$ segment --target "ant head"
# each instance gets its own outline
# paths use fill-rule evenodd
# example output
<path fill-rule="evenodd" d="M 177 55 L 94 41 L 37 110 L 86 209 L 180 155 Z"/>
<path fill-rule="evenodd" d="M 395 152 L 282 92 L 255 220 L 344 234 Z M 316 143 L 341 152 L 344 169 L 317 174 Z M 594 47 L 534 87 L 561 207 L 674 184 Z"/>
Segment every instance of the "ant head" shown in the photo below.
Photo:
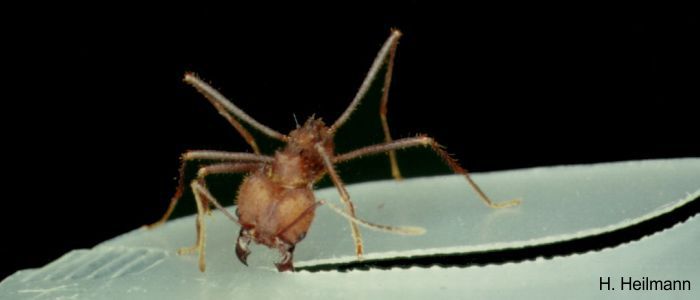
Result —
<path fill-rule="evenodd" d="M 328 129 L 325 124 L 320 118 L 316 118 L 315 116 L 311 116 L 302 126 L 295 129 L 289 134 L 290 139 L 290 143 L 294 143 L 302 145 L 312 145 L 319 142 L 326 140 L 328 137 Z"/>

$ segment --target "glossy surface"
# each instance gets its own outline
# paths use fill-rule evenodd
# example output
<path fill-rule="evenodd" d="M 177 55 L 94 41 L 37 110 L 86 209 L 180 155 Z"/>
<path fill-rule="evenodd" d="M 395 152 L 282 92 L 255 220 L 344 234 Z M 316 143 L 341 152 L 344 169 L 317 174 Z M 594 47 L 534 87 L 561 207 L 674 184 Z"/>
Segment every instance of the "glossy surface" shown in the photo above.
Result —
<path fill-rule="evenodd" d="M 91 250 L 76 250 L 42 269 L 18 272 L 0 283 L 0 298 L 19 299 L 53 299 L 58 297 L 155 299 L 217 299 L 229 297 L 275 297 L 315 299 L 388 297 L 392 298 L 461 297 L 538 297 L 556 295 L 568 298 L 633 297 L 697 297 L 700 278 L 697 250 L 700 246 L 700 222 L 696 216 L 683 223 L 640 239 L 598 251 L 480 267 L 416 267 L 366 271 L 278 273 L 270 263 L 278 259 L 278 253 L 261 246 L 254 247 L 248 260 L 250 267 L 243 267 L 236 259 L 234 245 L 239 228 L 217 212 L 208 218 L 208 268 L 206 274 L 197 271 L 197 256 L 177 256 L 176 248 L 191 244 L 194 239 L 193 217 L 175 220 L 153 231 L 138 229 L 97 246 Z M 427 229 L 426 235 L 415 237 L 397 236 L 364 230 L 367 259 L 379 259 L 536 246 L 540 244 L 584 238 L 618 230 L 686 208 L 688 203 L 700 197 L 700 159 L 674 159 L 529 169 L 475 175 L 474 179 L 497 200 L 518 197 L 524 199 L 521 206 L 505 210 L 495 210 L 485 207 L 458 175 L 405 180 L 373 182 L 348 186 L 361 218 L 386 224 L 423 226 Z M 296 265 L 300 267 L 329 262 L 339 263 L 354 261 L 354 249 L 347 222 L 321 206 L 305 241 L 296 248 Z M 675 291 L 673 295 L 649 291 L 600 291 L 599 279 L 608 276 L 615 282 L 622 276 L 691 280 L 695 291 Z M 335 189 L 317 191 L 317 198 L 339 202 Z"/>

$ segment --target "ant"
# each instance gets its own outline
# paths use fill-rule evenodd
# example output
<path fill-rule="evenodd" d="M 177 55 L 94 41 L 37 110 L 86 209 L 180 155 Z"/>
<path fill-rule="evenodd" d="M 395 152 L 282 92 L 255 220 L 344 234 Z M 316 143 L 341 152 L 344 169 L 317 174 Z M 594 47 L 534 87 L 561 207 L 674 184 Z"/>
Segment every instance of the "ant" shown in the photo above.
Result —
<path fill-rule="evenodd" d="M 190 72 L 185 74 L 184 81 L 197 89 L 238 132 L 252 148 L 255 153 L 231 152 L 202 150 L 185 152 L 181 158 L 178 186 L 167 210 L 160 220 L 148 226 L 152 228 L 162 224 L 168 219 L 184 190 L 184 176 L 186 163 L 201 160 L 218 161 L 199 168 L 196 179 L 192 180 L 190 185 L 195 197 L 198 212 L 196 220 L 197 236 L 195 246 L 178 249 L 178 254 L 199 253 L 199 269 L 205 272 L 205 224 L 202 218 L 209 213 L 210 203 L 222 211 L 227 217 L 242 226 L 236 244 L 236 255 L 243 264 L 247 265 L 248 247 L 251 241 L 279 250 L 283 258 L 275 265 L 279 271 L 293 271 L 293 253 L 295 245 L 304 238 L 313 220 L 316 207 L 324 204 L 349 221 L 358 259 L 362 259 L 363 247 L 359 226 L 391 233 L 409 235 L 419 235 L 425 232 L 423 228 L 407 226 L 398 227 L 371 223 L 355 217 L 355 208 L 343 183 L 334 166 L 367 155 L 388 153 L 392 175 L 397 180 L 402 179 L 394 151 L 411 147 L 426 146 L 434 150 L 454 172 L 463 175 L 467 182 L 486 205 L 493 208 L 509 207 L 519 204 L 520 200 L 516 199 L 495 204 L 478 186 L 464 169 L 431 137 L 424 135 L 392 141 L 386 117 L 388 97 L 396 48 L 401 34 L 399 30 L 393 30 L 379 52 L 353 100 L 343 113 L 332 125 L 328 126 L 319 118 L 311 117 L 301 126 L 284 135 L 256 121 L 209 85 Z M 366 93 L 385 63 L 387 64 L 380 106 L 380 116 L 386 142 L 335 155 L 334 150 L 334 134 L 347 121 Z M 248 173 L 238 189 L 236 216 L 228 212 L 207 189 L 204 179 L 210 174 Z M 345 206 L 344 210 L 322 200 L 316 200 L 313 193 L 313 185 L 325 175 L 329 175 Z M 268 136 L 286 143 L 284 147 L 276 151 L 274 156 L 262 155 L 251 134 L 241 125 L 242 121 Z"/>

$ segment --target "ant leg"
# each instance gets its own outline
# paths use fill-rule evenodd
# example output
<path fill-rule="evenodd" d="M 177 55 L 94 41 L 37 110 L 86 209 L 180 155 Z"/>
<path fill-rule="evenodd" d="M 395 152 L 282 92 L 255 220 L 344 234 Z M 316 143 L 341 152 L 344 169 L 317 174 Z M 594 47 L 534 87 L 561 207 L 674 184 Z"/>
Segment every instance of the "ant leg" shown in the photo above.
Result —
<path fill-rule="evenodd" d="M 210 175 L 221 174 L 246 173 L 251 172 L 260 168 L 264 165 L 260 163 L 221 163 L 217 164 L 214 164 L 202 167 L 198 171 L 196 180 L 200 182 L 202 186 L 205 186 L 205 178 Z M 213 199 L 216 207 L 220 209 L 231 219 L 231 215 L 216 201 L 207 190 L 200 190 L 206 197 L 206 199 Z M 209 203 L 205 201 L 205 208 L 209 215 Z M 235 216 L 232 220 L 237 223 Z"/>
<path fill-rule="evenodd" d="M 338 175 L 331 160 L 330 156 L 326 151 L 321 144 L 316 144 L 315 147 L 317 151 L 322 158 L 326 169 L 330 177 L 337 189 L 341 197 L 342 202 L 345 204 L 349 215 L 354 218 L 355 214 L 354 206 L 346 189 L 342 181 Z M 351 232 L 355 245 L 356 254 L 358 259 L 362 259 L 363 249 L 363 245 L 361 235 L 358 226 L 355 222 L 350 221 Z"/>
<path fill-rule="evenodd" d="M 210 100 L 211 104 L 217 109 L 218 113 L 226 119 L 238 132 L 251 147 L 255 154 L 260 154 L 259 148 L 254 138 L 247 129 L 244 128 L 241 123 L 237 120 L 218 102 Z"/>
<path fill-rule="evenodd" d="M 199 267 L 200 271 L 204 272 L 206 268 L 205 257 L 205 224 L 203 219 L 204 215 L 209 214 L 209 203 L 213 204 L 225 214 L 230 219 L 234 222 L 238 223 L 237 219 L 227 211 L 209 191 L 206 187 L 204 181 L 205 176 L 213 174 L 218 174 L 244 172 L 250 171 L 260 167 L 260 163 L 225 163 L 221 164 L 216 164 L 201 168 L 197 173 L 201 175 L 190 183 L 196 201 L 198 213 L 196 219 L 196 228 L 197 236 L 195 245 L 191 247 L 186 247 L 178 249 L 178 255 L 189 254 L 195 251 L 199 253 Z"/>
<path fill-rule="evenodd" d="M 385 42 L 377 55 L 370 68 L 358 91 L 350 104 L 343 113 L 328 130 L 331 135 L 346 122 L 357 106 L 364 97 L 375 79 L 386 59 L 387 55 L 391 53 L 392 60 L 398 40 L 401 36 L 401 32 L 393 28 L 390 37 Z M 390 64 L 389 71 L 391 68 Z"/>
<path fill-rule="evenodd" d="M 163 216 L 158 221 L 145 226 L 148 228 L 155 228 L 165 223 L 173 212 L 176 205 L 184 191 L 185 173 L 187 162 L 195 160 L 208 160 L 231 161 L 266 163 L 270 163 L 274 160 L 272 157 L 247 153 L 241 153 L 218 151 L 206 151 L 186 151 L 181 157 L 181 161 L 179 169 L 178 185 L 175 193 L 171 200 L 167 209 Z"/>
<path fill-rule="evenodd" d="M 387 64 L 387 70 L 385 74 L 384 82 L 380 107 L 380 117 L 385 138 L 385 143 L 391 143 L 392 140 L 386 116 L 387 112 L 388 96 L 392 78 L 397 42 L 394 42 L 390 48 L 388 61 Z M 397 162 L 395 149 L 388 151 L 392 175 L 395 180 L 401 180 L 402 178 Z"/>
<path fill-rule="evenodd" d="M 367 155 L 382 153 L 393 150 L 396 150 L 419 146 L 427 146 L 431 147 L 455 173 L 463 175 L 472 188 L 486 205 L 493 208 L 501 208 L 514 206 L 520 204 L 521 199 L 513 199 L 508 201 L 496 203 L 491 200 L 471 178 L 467 170 L 463 168 L 445 151 L 443 147 L 430 137 L 426 136 L 417 136 L 419 137 L 400 139 L 392 142 L 364 147 L 347 153 L 335 156 L 332 163 L 340 163 Z"/>
<path fill-rule="evenodd" d="M 315 211 L 316 208 L 325 203 L 322 201 L 317 201 L 305 210 L 291 222 L 277 231 L 275 235 L 276 236 L 278 237 L 282 235 L 288 230 L 298 223 L 300 221 L 306 216 L 314 211 Z"/>
<path fill-rule="evenodd" d="M 182 255 L 189 254 L 193 252 L 199 252 L 199 268 L 201 272 L 204 272 L 206 268 L 205 255 L 205 243 L 206 233 L 205 224 L 203 218 L 207 211 L 205 203 L 208 200 L 202 199 L 201 190 L 205 190 L 207 189 L 195 180 L 193 180 L 191 184 L 196 201 L 198 213 L 196 219 L 196 232 L 197 232 L 195 245 L 191 247 L 185 247 L 178 249 L 177 254 Z"/>
<path fill-rule="evenodd" d="M 369 229 L 377 231 L 402 235 L 420 235 L 424 234 L 426 230 L 422 227 L 408 226 L 392 226 L 373 223 L 351 216 L 337 207 L 331 203 L 326 202 L 321 199 L 320 204 L 327 204 L 329 208 L 338 214 L 352 222 Z"/>
<path fill-rule="evenodd" d="M 299 215 L 295 220 L 278 232 L 276 236 L 279 236 L 294 225 L 305 216 L 316 209 L 319 205 L 328 204 L 332 210 L 349 220 L 353 224 L 357 224 L 374 230 L 397 234 L 408 235 L 420 235 L 424 233 L 425 229 L 418 227 L 404 226 L 406 227 L 396 227 L 371 223 L 352 216 L 334 205 L 323 200 L 316 202 Z M 279 238 L 276 238 L 277 247 L 282 254 L 282 258 L 280 262 L 275 264 L 280 272 L 289 271 L 294 271 L 292 255 L 293 255 L 294 245 L 287 242 Z M 238 245 L 241 245 L 242 236 L 244 246 L 250 242 L 250 238 L 244 235 L 248 233 L 242 229 L 237 246 L 237 254 L 243 263 L 247 265 L 246 261 L 249 251 L 244 247 L 239 251 Z"/>
<path fill-rule="evenodd" d="M 207 98 L 219 111 L 223 115 L 229 115 L 220 108 L 224 108 L 229 112 L 239 118 L 266 135 L 285 142 L 289 139 L 286 135 L 280 133 L 260 123 L 251 117 L 216 90 L 192 73 L 186 73 L 183 81 L 191 85 Z M 244 129 L 241 132 L 241 125 L 238 121 L 234 120 L 232 124 L 244 138 L 248 139 L 243 132 L 248 133 Z M 230 123 L 233 118 L 227 117 L 225 116 Z M 247 140 L 250 144 L 251 142 Z"/>
<path fill-rule="evenodd" d="M 249 172 L 256 170 L 265 165 L 261 163 L 219 163 L 202 167 L 198 170 L 197 175 L 197 180 L 202 180 L 206 177 L 210 175 L 221 174 L 227 174 Z"/>
<path fill-rule="evenodd" d="M 345 212 L 340 208 L 324 200 L 319 200 L 309 207 L 303 212 L 293 221 L 282 229 L 277 232 L 276 236 L 280 236 L 305 216 L 313 211 L 319 206 L 326 204 L 333 211 L 351 222 L 372 230 L 403 235 L 421 235 L 425 233 L 425 229 L 420 227 L 410 226 L 393 226 L 378 224 L 363 220 L 356 217 L 352 216 Z"/>

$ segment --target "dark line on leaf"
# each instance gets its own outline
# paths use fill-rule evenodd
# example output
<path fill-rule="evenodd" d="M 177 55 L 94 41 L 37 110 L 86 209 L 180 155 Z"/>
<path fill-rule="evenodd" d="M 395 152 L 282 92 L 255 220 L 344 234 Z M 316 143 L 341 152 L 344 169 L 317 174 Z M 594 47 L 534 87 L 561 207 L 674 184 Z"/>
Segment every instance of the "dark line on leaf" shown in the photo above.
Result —
<path fill-rule="evenodd" d="M 394 258 L 374 260 L 355 261 L 347 263 L 335 264 L 324 264 L 297 268 L 297 270 L 304 270 L 313 272 L 320 271 L 340 271 L 401 268 L 441 266 L 446 267 L 460 267 L 481 266 L 534 260 L 541 257 L 548 259 L 555 257 L 600 250 L 614 247 L 637 240 L 670 228 L 685 221 L 700 212 L 700 196 L 672 211 L 627 227 L 613 231 L 571 240 L 521 248 L 515 248 L 492 251 L 432 255 Z"/>

